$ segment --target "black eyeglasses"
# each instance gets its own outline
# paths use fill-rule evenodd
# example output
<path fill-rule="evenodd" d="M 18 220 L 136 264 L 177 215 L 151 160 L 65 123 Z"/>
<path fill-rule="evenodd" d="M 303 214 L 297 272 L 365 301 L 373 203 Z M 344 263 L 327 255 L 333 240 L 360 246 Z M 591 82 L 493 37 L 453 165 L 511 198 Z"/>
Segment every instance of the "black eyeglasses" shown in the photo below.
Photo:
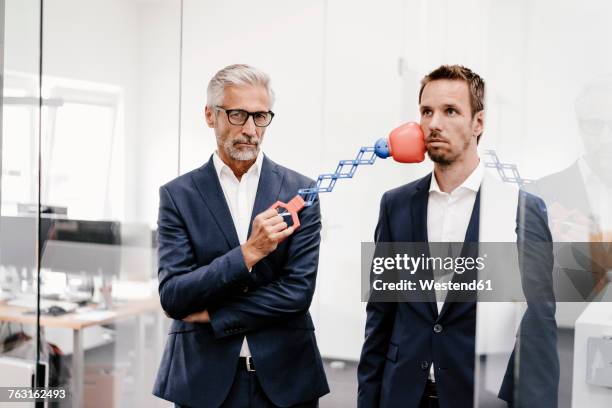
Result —
<path fill-rule="evenodd" d="M 245 124 L 250 116 L 252 116 L 255 126 L 260 127 L 267 127 L 271 122 L 275 114 L 271 111 L 250 112 L 240 109 L 226 109 L 220 106 L 216 106 L 216 109 L 223 110 L 227 115 L 229 122 L 233 125 L 241 126 Z"/>

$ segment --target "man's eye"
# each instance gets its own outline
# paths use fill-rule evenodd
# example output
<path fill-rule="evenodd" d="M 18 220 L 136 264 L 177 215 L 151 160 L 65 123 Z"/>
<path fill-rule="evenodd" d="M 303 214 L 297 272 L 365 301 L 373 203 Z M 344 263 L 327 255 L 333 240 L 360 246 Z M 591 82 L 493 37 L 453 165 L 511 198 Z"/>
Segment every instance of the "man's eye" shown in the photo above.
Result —
<path fill-rule="evenodd" d="M 423 112 L 422 110 L 422 115 L 425 116 L 431 116 L 431 110 L 424 110 Z"/>
<path fill-rule="evenodd" d="M 446 111 L 447 114 L 451 116 L 455 115 L 458 112 L 453 108 L 447 108 Z"/>
<path fill-rule="evenodd" d="M 237 110 L 231 112 L 230 115 L 231 118 L 234 119 L 240 120 L 244 118 L 246 112 Z"/>

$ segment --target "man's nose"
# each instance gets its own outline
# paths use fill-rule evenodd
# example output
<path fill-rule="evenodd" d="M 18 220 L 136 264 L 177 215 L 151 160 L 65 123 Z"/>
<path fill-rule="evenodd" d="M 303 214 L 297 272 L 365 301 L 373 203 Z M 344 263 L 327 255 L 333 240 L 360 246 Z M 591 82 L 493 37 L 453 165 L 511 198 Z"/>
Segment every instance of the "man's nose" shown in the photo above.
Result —
<path fill-rule="evenodd" d="M 255 136 L 257 127 L 255 125 L 253 116 L 249 116 L 244 124 L 242 128 L 243 133 L 251 136 Z"/>
<path fill-rule="evenodd" d="M 440 115 L 434 112 L 432 114 L 428 123 L 428 128 L 430 132 L 433 131 L 440 131 L 441 129 L 441 120 Z"/>

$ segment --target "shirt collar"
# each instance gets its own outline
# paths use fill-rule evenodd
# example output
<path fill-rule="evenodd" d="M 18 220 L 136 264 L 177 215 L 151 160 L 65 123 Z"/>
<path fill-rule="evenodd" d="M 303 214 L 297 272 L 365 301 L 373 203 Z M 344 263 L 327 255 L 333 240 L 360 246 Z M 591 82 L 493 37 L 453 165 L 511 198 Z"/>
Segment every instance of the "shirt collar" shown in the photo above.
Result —
<path fill-rule="evenodd" d="M 461 189 L 461 188 L 470 190 L 476 192 L 478 191 L 482 182 L 484 175 L 484 166 L 482 160 L 480 160 L 478 165 L 463 183 L 458 187 L 454 191 Z M 436 191 L 434 192 L 442 193 L 442 192 L 437 182 L 434 171 L 432 173 L 431 181 L 430 185 L 429 192 Z"/>
<path fill-rule="evenodd" d="M 586 161 L 583 155 L 577 161 L 577 162 L 579 169 L 584 181 L 587 182 L 591 180 L 593 176 L 593 173 L 591 168 Z"/>
<path fill-rule="evenodd" d="M 587 161 L 583 155 L 577 160 L 577 164 L 584 183 L 586 188 L 592 191 L 599 191 L 610 190 L 610 188 L 605 185 L 599 176 L 592 168 Z"/>
<path fill-rule="evenodd" d="M 220 180 L 222 172 L 228 172 L 235 176 L 232 170 L 222 160 L 216 150 L 213 155 L 213 162 L 217 176 Z M 263 154 L 261 150 L 260 150 L 255 161 L 245 174 L 250 174 L 254 172 L 258 176 L 260 175 L 263 159 Z"/>

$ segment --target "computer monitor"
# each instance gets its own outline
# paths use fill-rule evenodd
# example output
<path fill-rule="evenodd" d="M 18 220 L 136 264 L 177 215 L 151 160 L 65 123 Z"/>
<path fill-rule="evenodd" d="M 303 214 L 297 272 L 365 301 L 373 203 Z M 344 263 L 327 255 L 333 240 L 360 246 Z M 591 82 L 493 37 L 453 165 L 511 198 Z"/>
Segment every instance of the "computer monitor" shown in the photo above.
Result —
<path fill-rule="evenodd" d="M 120 258 L 119 251 L 121 242 L 120 223 L 113 221 L 97 221 L 64 219 L 47 216 L 43 216 L 40 221 L 41 229 L 42 266 L 68 272 L 96 272 L 101 271 L 108 275 L 118 273 L 120 266 Z M 12 266 L 20 270 L 24 268 L 31 270 L 36 267 L 37 218 L 32 216 L 1 216 L 0 221 L 0 265 L 7 266 Z"/>

